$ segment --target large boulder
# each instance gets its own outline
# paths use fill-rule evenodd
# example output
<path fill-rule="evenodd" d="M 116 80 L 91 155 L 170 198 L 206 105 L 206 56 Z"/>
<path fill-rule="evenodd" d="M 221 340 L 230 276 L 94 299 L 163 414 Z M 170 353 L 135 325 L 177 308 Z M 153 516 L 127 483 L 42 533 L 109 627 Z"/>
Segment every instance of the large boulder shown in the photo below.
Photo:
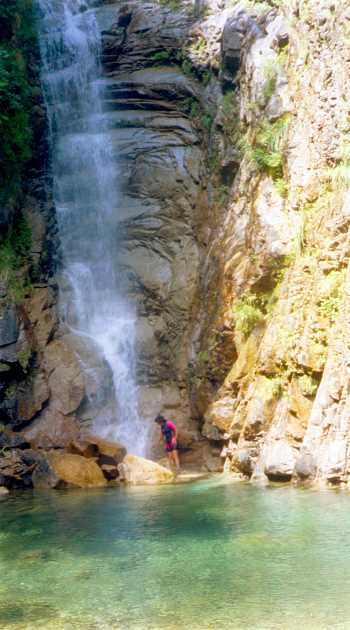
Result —
<path fill-rule="evenodd" d="M 55 402 L 55 406 L 62 414 L 67 415 L 75 411 L 81 403 L 85 393 L 85 384 L 78 358 L 75 353 L 63 339 L 58 339 L 50 343 L 47 347 L 44 354 L 44 367 L 48 376 L 51 399 Z"/>
<path fill-rule="evenodd" d="M 63 415 L 60 410 L 56 409 L 54 405 L 49 405 L 41 414 L 41 415 L 32 422 L 29 427 L 23 430 L 22 434 L 26 441 L 30 443 L 35 448 L 47 449 L 54 448 L 62 448 L 67 447 L 79 436 L 79 426 L 75 415 Z"/>
<path fill-rule="evenodd" d="M 93 488 L 104 487 L 107 483 L 102 471 L 93 459 L 85 458 L 79 455 L 56 451 L 51 451 L 47 457 L 50 469 L 50 475 L 55 475 L 58 480 L 56 487 L 69 486 L 73 486 L 83 488 Z"/>
<path fill-rule="evenodd" d="M 169 483 L 174 480 L 174 474 L 166 468 L 152 461 L 133 455 L 127 455 L 118 467 L 121 480 L 130 485 L 153 485 Z"/>

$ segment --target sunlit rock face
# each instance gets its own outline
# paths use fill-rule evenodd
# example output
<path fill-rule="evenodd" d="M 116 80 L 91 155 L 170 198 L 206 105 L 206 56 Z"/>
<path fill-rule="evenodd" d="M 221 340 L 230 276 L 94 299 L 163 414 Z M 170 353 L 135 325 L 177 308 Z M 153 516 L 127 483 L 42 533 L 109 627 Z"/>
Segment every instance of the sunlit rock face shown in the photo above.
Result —
<path fill-rule="evenodd" d="M 216 230 L 207 267 L 214 275 L 208 289 L 209 270 L 204 278 L 207 300 L 200 338 L 200 352 L 205 352 L 209 331 L 215 331 L 235 348 L 236 356 L 216 387 L 210 387 L 219 359 L 215 343 L 204 368 L 197 363 L 197 374 L 202 374 L 202 382 L 194 393 L 200 410 L 205 416 L 205 433 L 223 442 L 227 468 L 243 476 L 276 480 L 326 480 L 332 483 L 346 482 L 349 474 L 348 451 L 348 278 L 349 240 L 348 187 L 347 92 L 349 88 L 348 47 L 345 24 L 348 11 L 345 1 L 328 7 L 316 1 L 305 6 L 300 2 L 288 3 L 279 11 L 265 9 L 260 16 L 250 15 L 260 29 L 243 36 L 239 86 L 236 101 L 237 125 L 234 130 L 240 150 L 239 169 L 222 210 L 223 230 Z M 218 309 L 208 317 L 214 294 Z M 222 157 L 227 157 L 227 144 L 221 143 Z"/>

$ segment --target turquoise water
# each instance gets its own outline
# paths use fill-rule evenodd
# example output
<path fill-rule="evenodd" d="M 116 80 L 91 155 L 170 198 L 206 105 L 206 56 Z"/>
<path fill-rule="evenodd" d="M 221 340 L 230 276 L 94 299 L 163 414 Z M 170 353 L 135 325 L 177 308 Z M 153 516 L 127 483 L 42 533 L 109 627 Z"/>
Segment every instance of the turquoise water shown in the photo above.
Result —
<path fill-rule="evenodd" d="M 343 629 L 350 628 L 350 495 L 344 492 L 316 492 L 284 487 L 262 489 L 243 484 L 232 484 L 219 477 L 190 484 L 146 489 L 20 493 L 0 502 L 0 628 L 12 630 L 41 628 L 50 629 L 194 630 L 215 629 L 273 630 L 278 629 Z"/>

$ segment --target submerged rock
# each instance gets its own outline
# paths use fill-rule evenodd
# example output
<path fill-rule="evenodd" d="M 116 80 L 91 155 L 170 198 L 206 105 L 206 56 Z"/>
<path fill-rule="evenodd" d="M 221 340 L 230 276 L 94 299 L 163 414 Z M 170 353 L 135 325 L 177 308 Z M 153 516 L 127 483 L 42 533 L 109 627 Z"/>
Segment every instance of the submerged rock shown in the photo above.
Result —
<path fill-rule="evenodd" d="M 130 485 L 154 485 L 168 483 L 172 482 L 174 479 L 174 474 L 166 468 L 152 461 L 133 455 L 127 455 L 118 467 L 121 480 Z"/>

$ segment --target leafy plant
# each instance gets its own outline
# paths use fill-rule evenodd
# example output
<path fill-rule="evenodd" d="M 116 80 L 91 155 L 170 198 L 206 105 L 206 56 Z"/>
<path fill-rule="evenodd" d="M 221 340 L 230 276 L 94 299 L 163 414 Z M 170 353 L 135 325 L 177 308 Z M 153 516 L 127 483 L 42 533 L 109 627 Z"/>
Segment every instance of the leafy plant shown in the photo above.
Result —
<path fill-rule="evenodd" d="M 261 298 L 255 294 L 250 293 L 243 296 L 235 305 L 233 311 L 235 318 L 236 329 L 245 336 L 248 336 L 256 326 L 264 322 L 265 318 L 262 308 Z"/>
<path fill-rule="evenodd" d="M 150 58 L 153 63 L 160 63 L 158 64 L 166 63 L 172 60 L 172 51 L 166 50 L 162 50 L 156 52 L 152 54 Z"/>

